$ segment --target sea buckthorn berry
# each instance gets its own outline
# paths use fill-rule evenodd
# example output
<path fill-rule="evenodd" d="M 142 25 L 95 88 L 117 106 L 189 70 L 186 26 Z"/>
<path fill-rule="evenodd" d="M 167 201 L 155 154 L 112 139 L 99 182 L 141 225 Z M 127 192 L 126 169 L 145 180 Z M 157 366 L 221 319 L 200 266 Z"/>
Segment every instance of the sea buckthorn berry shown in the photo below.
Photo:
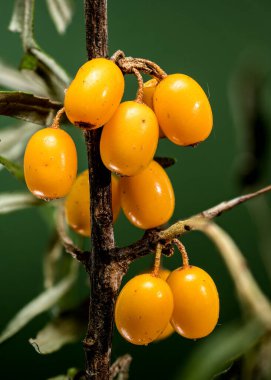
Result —
<path fill-rule="evenodd" d="M 164 340 L 165 339 L 169 337 L 174 331 L 173 327 L 172 326 L 169 322 L 164 330 L 155 340 L 156 341 Z M 165 281 L 166 281 L 171 272 L 171 271 L 165 268 L 160 268 L 159 273 L 159 277 Z"/>
<path fill-rule="evenodd" d="M 117 299 L 115 310 L 115 323 L 120 334 L 129 342 L 138 345 L 145 345 L 153 341 L 163 332 L 171 317 L 173 309 L 173 299 L 171 291 L 167 283 L 163 280 L 150 274 L 143 274 L 135 277 L 126 284 L 121 291 Z"/>
<path fill-rule="evenodd" d="M 96 128 L 105 124 L 113 115 L 120 103 L 124 90 L 124 78 L 122 72 L 114 62 L 104 58 L 95 58 L 85 63 L 79 70 L 66 92 L 64 106 L 68 118 L 73 124 L 88 128 Z"/>
<path fill-rule="evenodd" d="M 213 119 L 211 107 L 208 99 L 205 93 L 198 83 L 189 76 L 182 74 L 173 74 L 167 76 L 157 85 L 153 99 L 154 109 L 160 125 L 167 138 L 177 145 L 185 146 L 194 145 L 201 142 L 207 138 L 211 132 L 213 123 Z"/>
<path fill-rule="evenodd" d="M 172 335 L 174 332 L 175 331 L 170 322 L 169 322 L 166 327 L 163 331 L 155 340 L 157 342 L 165 339 Z"/>
<path fill-rule="evenodd" d="M 164 169 L 156 162 L 152 161 L 148 167 L 136 176 L 130 177 L 123 177 L 120 179 L 121 199 L 121 205 L 124 212 L 129 221 L 137 227 L 144 229 L 154 228 L 163 224 L 169 220 L 173 213 L 175 205 L 175 197 L 171 182 Z"/>
<path fill-rule="evenodd" d="M 174 299 L 174 310 L 172 316 L 171 323 L 177 333 L 186 338 L 195 339 L 204 337 L 211 333 L 215 327 L 217 323 L 219 315 L 219 298 L 217 289 L 212 279 L 207 272 L 195 266 L 186 266 L 177 269 L 171 273 L 167 280 L 168 283 L 172 291 Z"/>
<path fill-rule="evenodd" d="M 25 180 L 28 188 L 36 197 L 47 200 L 64 197 L 68 194 L 76 177 L 77 171 L 77 154 L 75 145 L 71 137 L 65 131 L 58 128 L 49 127 L 40 130 L 33 134 L 27 145 L 24 157 L 24 170 Z"/>
<path fill-rule="evenodd" d="M 90 236 L 90 210 L 89 179 L 88 170 L 85 170 L 77 177 L 73 185 L 71 190 L 66 199 L 65 204 L 65 212 L 67 224 L 78 233 L 84 236 Z M 119 181 L 113 174 L 111 177 L 112 203 L 113 221 L 116 220 L 120 210 L 120 202 Z"/>
<path fill-rule="evenodd" d="M 171 272 L 169 269 L 163 268 L 161 267 L 159 270 L 159 277 L 163 279 L 165 281 L 166 281 Z"/>
<path fill-rule="evenodd" d="M 143 90 L 143 102 L 149 107 L 153 110 L 153 98 L 156 87 L 158 83 L 158 80 L 155 78 L 152 79 L 144 83 Z M 165 135 L 160 126 L 159 127 L 159 137 L 161 138 L 165 137 Z"/>
<path fill-rule="evenodd" d="M 102 160 L 104 164 L 110 171 L 126 176 L 131 176 L 135 175 L 147 167 L 154 155 L 158 144 L 158 126 L 157 119 L 154 113 L 149 107 L 144 104 L 139 103 L 135 101 L 128 101 L 121 104 L 109 122 L 105 124 L 101 135 L 100 150 Z"/>

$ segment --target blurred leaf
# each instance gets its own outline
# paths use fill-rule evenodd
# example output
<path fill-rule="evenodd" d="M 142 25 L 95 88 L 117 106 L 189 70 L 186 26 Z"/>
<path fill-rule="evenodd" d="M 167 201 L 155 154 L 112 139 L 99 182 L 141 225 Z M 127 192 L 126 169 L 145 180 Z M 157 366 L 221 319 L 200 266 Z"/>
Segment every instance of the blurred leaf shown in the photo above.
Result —
<path fill-rule="evenodd" d="M 270 123 L 264 107 L 264 96 L 266 88 L 267 79 L 270 75 L 270 62 L 269 58 L 264 51 L 255 51 L 253 49 L 247 51 L 243 56 L 231 78 L 229 92 L 231 109 L 236 129 L 236 137 L 238 141 L 239 151 L 236 160 L 236 175 L 242 190 L 246 189 L 249 186 L 258 186 L 267 179 L 267 170 L 269 147 L 270 143 L 269 136 Z"/>
<path fill-rule="evenodd" d="M 0 128 L 0 155 L 5 157 L 6 159 L 13 160 L 18 160 L 22 158 L 25 149 L 26 143 L 31 135 L 39 129 L 37 125 L 29 123 L 18 123 L 17 125 L 4 128 Z M 5 167 L 0 164 L 0 171 Z M 19 134 L 20 138 L 17 138 Z"/>
<path fill-rule="evenodd" d="M 17 178 L 17 179 L 22 180 L 24 179 L 24 171 L 22 166 L 7 159 L 1 156 L 0 157 L 0 164 L 2 164 L 11 174 Z"/>
<path fill-rule="evenodd" d="M 57 30 L 60 34 L 66 33 L 65 32 L 72 19 L 74 11 L 74 1 L 70 0 L 47 0 L 47 4 L 49 12 Z"/>
<path fill-rule="evenodd" d="M 62 101 L 64 96 L 64 89 L 70 84 L 70 78 L 62 67 L 51 57 L 40 49 L 33 36 L 34 12 L 34 0 L 22 0 L 24 1 L 17 0 L 10 26 L 10 30 L 20 32 L 24 51 L 27 55 L 27 66 L 24 56 L 22 63 L 22 67 L 33 70 L 40 78 L 38 79 L 44 79 L 47 84 L 47 86 L 50 90 L 50 97 Z M 57 8 L 57 10 L 52 11 L 57 18 L 61 17 L 61 28 L 67 24 L 72 15 L 71 13 L 72 7 L 72 1 L 65 0 L 58 0 L 50 3 L 51 8 L 54 4 Z M 29 67 L 29 61 L 31 58 L 31 64 Z M 35 61 L 35 65 L 33 65 L 34 59 Z"/>
<path fill-rule="evenodd" d="M 75 379 L 73 378 L 81 372 L 77 370 L 79 369 L 74 368 L 70 368 L 67 372 L 67 375 L 60 375 L 56 377 L 48 379 L 46 380 L 70 380 Z"/>
<path fill-rule="evenodd" d="M 47 289 L 51 288 L 54 284 L 57 276 L 56 273 L 57 268 L 56 267 L 56 263 L 60 258 L 62 256 L 63 248 L 58 236 L 55 236 L 53 240 L 50 245 L 49 249 L 46 253 L 44 257 L 43 263 L 44 281 L 44 285 L 45 289 Z"/>
<path fill-rule="evenodd" d="M 47 290 L 46 290 L 20 310 L 8 324 L 0 336 L 0 343 L 2 343 L 13 336 L 19 331 L 28 323 L 34 318 L 38 315 L 48 310 L 58 302 L 68 291 L 71 288 L 77 277 L 78 269 L 78 264 L 76 261 L 72 261 L 72 262 L 69 274 L 53 287 Z"/>
<path fill-rule="evenodd" d="M 34 72 L 29 70 L 19 70 L 16 68 L 12 67 L 6 63 L 0 60 L 0 86 L 13 90 L 18 90 L 34 94 L 38 96 L 48 97 L 50 95 L 50 91 L 48 87 L 43 78 Z M 32 56 L 34 59 L 37 59 Z"/>
<path fill-rule="evenodd" d="M 33 54 L 26 53 L 23 57 L 20 64 L 20 70 L 28 70 L 35 71 L 38 67 L 38 62 L 37 58 L 32 55 Z"/>
<path fill-rule="evenodd" d="M 74 315 L 70 311 L 67 315 L 64 314 L 56 318 L 51 322 L 46 325 L 37 335 L 36 339 L 29 339 L 30 344 L 34 347 L 37 352 L 41 354 L 49 354 L 59 350 L 64 345 L 78 341 L 83 337 L 87 324 L 87 320 L 83 321 L 82 315 L 78 315 L 78 313 Z"/>
<path fill-rule="evenodd" d="M 38 97 L 31 94 L 26 93 L 22 92 L 16 92 L 0 91 L 0 114 L 2 115 L 9 116 L 21 119 L 38 124 L 45 125 L 49 125 L 51 124 L 56 113 L 62 106 L 60 102 L 53 101 L 47 98 Z"/>
<path fill-rule="evenodd" d="M 170 167 L 174 165 L 175 163 L 176 165 L 177 160 L 175 158 L 165 157 L 160 157 L 156 156 L 155 155 L 154 160 L 158 163 L 165 169 Z"/>
<path fill-rule="evenodd" d="M 36 205 L 42 204 L 40 200 L 34 197 L 32 194 L 24 192 L 16 192 L 12 193 L 0 193 L 0 215 L 16 211 Z"/>
<path fill-rule="evenodd" d="M 237 324 L 223 327 L 216 333 L 209 337 L 207 341 L 202 341 L 187 362 L 185 368 L 179 372 L 175 379 L 176 380 L 210 380 L 217 374 L 230 365 L 232 361 L 243 355 L 245 353 L 256 344 L 263 336 L 265 332 L 264 328 L 256 321 L 251 321 L 243 326 L 237 325 Z"/>
<path fill-rule="evenodd" d="M 14 4 L 13 12 L 11 20 L 9 26 L 9 30 L 13 32 L 22 33 L 24 24 L 25 0 L 16 0 Z"/>
<path fill-rule="evenodd" d="M 50 56 L 39 48 L 31 48 L 31 54 L 38 59 L 40 75 L 46 80 L 48 87 L 53 88 L 58 100 L 62 101 L 64 97 L 64 90 L 70 85 L 71 79 L 63 68 Z"/>

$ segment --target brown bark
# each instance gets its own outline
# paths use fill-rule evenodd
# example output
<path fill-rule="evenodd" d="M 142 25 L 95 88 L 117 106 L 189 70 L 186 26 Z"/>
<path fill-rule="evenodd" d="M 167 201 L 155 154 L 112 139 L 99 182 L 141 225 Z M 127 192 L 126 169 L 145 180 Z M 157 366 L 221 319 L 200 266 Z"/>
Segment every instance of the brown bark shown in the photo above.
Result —
<path fill-rule="evenodd" d="M 113 317 L 114 305 L 125 267 L 117 263 L 110 253 L 115 247 L 112 217 L 111 200 L 111 174 L 104 166 L 101 160 L 99 148 L 101 128 L 94 130 L 86 130 L 84 134 L 87 149 L 90 186 L 91 210 L 90 210 L 92 230 L 91 238 L 92 242 L 91 252 L 86 267 L 89 274 L 91 290 L 88 328 L 84 343 L 86 362 L 86 379 L 91 380 L 108 380 L 110 375 L 110 365 L 113 323 Z M 106 0 L 85 0 L 86 35 L 88 58 L 103 57 L 107 56 L 107 23 Z"/>

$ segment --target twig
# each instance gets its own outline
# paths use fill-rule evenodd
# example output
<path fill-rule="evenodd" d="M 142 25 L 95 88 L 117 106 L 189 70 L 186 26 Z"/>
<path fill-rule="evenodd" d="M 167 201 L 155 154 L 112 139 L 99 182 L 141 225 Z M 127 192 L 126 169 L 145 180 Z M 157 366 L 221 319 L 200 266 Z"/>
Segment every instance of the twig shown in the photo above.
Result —
<path fill-rule="evenodd" d="M 271 185 L 266 187 L 259 190 L 255 192 L 240 196 L 228 201 L 225 201 L 192 217 L 186 220 L 177 222 L 167 229 L 160 232 L 159 237 L 163 239 L 171 239 L 175 237 L 193 229 L 197 229 L 198 224 L 200 224 L 207 220 L 210 220 L 220 215 L 225 212 L 230 210 L 238 205 L 256 197 L 267 192 L 271 191 Z"/>
<path fill-rule="evenodd" d="M 112 365 L 110 368 L 110 380 L 112 380 L 118 376 L 118 380 L 127 380 L 129 376 L 129 370 L 132 359 L 132 357 L 128 354 L 118 358 Z"/>
<path fill-rule="evenodd" d="M 271 185 L 269 185 L 255 192 L 254 192 L 240 196 L 229 201 L 226 201 L 221 203 L 214 207 L 202 212 L 202 216 L 208 219 L 212 219 L 213 217 L 218 216 L 222 213 L 229 210 L 238 205 L 245 202 L 262 194 L 269 192 L 271 189 Z"/>
<path fill-rule="evenodd" d="M 160 231 L 154 230 L 147 231 L 141 240 L 127 247 L 116 249 L 113 254 L 121 260 L 133 261 L 138 258 L 146 255 L 151 252 L 153 252 L 158 241 L 171 240 L 192 230 L 196 229 L 203 224 L 227 211 L 228 211 L 242 203 L 254 198 L 271 190 L 271 185 L 270 185 L 255 192 L 247 194 L 219 204 L 187 219 L 179 221 L 168 228 Z"/>

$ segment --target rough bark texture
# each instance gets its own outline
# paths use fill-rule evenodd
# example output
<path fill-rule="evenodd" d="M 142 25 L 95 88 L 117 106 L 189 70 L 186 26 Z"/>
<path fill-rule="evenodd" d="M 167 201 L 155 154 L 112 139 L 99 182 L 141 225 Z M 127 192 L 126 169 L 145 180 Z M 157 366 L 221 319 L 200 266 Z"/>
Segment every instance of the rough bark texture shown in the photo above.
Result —
<path fill-rule="evenodd" d="M 85 138 L 87 149 L 90 185 L 92 238 L 92 245 L 90 257 L 86 266 L 89 273 L 91 290 L 89 317 L 89 324 L 84 344 L 86 360 L 86 378 L 89 380 L 105 380 L 109 379 L 110 370 L 111 347 L 113 326 L 113 314 L 115 301 L 124 271 L 124 267 L 120 267 L 109 253 L 114 249 L 114 236 L 112 220 L 111 197 L 111 174 L 104 166 L 101 160 L 99 149 L 101 132 L 101 128 L 94 130 L 85 130 Z M 86 35 L 88 58 L 102 57 L 107 56 L 107 23 L 106 0 L 85 0 Z"/>

